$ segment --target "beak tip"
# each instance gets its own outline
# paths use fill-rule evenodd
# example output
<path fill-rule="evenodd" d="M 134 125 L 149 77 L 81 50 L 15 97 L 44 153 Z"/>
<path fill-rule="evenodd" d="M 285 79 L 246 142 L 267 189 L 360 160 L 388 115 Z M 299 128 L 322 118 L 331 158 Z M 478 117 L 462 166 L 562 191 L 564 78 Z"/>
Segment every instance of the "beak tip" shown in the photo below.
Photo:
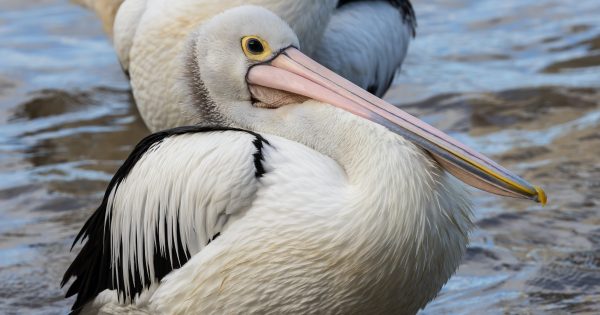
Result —
<path fill-rule="evenodd" d="M 547 202 L 547 196 L 545 192 L 542 188 L 538 186 L 534 186 L 534 188 L 537 193 L 537 195 L 535 199 L 538 202 L 542 204 L 542 206 L 545 206 Z"/>

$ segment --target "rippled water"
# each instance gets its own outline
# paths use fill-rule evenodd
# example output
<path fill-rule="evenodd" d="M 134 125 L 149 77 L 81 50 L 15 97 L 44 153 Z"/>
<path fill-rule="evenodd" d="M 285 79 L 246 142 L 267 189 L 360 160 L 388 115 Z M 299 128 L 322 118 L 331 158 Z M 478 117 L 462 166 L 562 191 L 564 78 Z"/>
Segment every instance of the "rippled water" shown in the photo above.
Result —
<path fill-rule="evenodd" d="M 543 185 L 551 198 L 545 209 L 527 202 L 504 199 L 474 191 L 478 228 L 474 234 L 463 266 L 422 314 L 600 313 L 600 2 L 593 0 L 569 1 L 413 0 L 419 19 L 418 37 L 411 45 L 408 59 L 387 98 L 493 157 L 531 181 Z M 58 283 L 73 254 L 68 251 L 71 241 L 87 216 L 94 210 L 112 173 L 138 140 L 147 132 L 136 112 L 128 86 L 111 47 L 94 15 L 64 0 L 0 0 L 0 313 L 65 313 L 72 301 L 64 300 Z"/>

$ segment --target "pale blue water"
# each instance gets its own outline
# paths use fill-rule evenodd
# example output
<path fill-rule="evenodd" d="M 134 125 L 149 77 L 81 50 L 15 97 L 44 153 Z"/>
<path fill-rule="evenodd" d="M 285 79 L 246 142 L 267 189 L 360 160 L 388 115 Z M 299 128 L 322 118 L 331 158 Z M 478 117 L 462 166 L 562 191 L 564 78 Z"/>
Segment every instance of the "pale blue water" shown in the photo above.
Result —
<path fill-rule="evenodd" d="M 462 267 L 422 314 L 446 314 L 599 313 L 600 305 L 600 2 L 593 0 L 572 1 L 413 0 L 419 21 L 418 38 L 412 43 L 407 60 L 387 98 L 495 158 L 524 177 L 547 188 L 551 203 L 545 207 L 474 192 L 478 226 Z M 136 113 L 127 82 L 111 47 L 95 16 L 65 0 L 0 0 L 0 313 L 64 314 L 70 305 L 58 283 L 73 255 L 69 250 L 71 240 L 98 203 L 109 178 L 132 147 L 147 132 Z"/>

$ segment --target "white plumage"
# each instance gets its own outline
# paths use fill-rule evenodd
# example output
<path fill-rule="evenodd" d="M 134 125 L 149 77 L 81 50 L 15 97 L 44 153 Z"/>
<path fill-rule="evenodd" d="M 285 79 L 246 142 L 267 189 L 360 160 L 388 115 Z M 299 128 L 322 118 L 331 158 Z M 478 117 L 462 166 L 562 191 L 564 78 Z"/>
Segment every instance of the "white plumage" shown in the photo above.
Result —
<path fill-rule="evenodd" d="M 296 143 L 277 137 L 266 137 L 272 146 L 265 146 L 265 166 L 268 171 L 262 179 L 251 208 L 238 220 L 233 219 L 211 246 L 215 248 L 195 256 L 179 270 L 166 278 L 150 300 L 150 309 L 166 314 L 187 313 L 243 313 L 266 314 L 294 313 L 383 314 L 414 313 L 432 298 L 457 267 L 467 242 L 467 233 L 471 226 L 468 204 L 461 188 L 425 158 L 419 149 L 385 130 L 368 130 L 369 137 L 376 131 L 381 138 L 366 148 L 360 140 L 341 139 L 345 146 L 339 153 L 351 152 L 366 162 L 359 165 L 339 164 L 330 158 Z M 401 177 L 419 178 L 420 182 L 399 181 Z M 376 155 L 381 159 L 369 157 L 374 150 L 388 155 Z M 197 291 L 184 289 L 195 286 Z M 406 165 L 407 159 L 415 162 Z M 398 191 L 404 192 L 399 199 Z"/>
<path fill-rule="evenodd" d="M 215 234 L 221 232 L 224 225 L 230 217 L 250 207 L 257 189 L 253 160 L 250 158 L 256 149 L 252 144 L 253 136 L 230 132 L 216 132 L 204 135 L 182 135 L 167 139 L 155 145 L 142 157 L 117 189 L 113 190 L 108 204 L 107 215 L 111 214 L 110 220 L 112 239 L 122 239 L 122 248 L 117 246 L 113 247 L 113 262 L 114 272 L 123 272 L 125 284 L 129 283 L 130 272 L 126 270 L 146 270 L 152 280 L 156 277 L 152 264 L 144 263 L 153 260 L 154 245 L 158 244 L 160 251 L 172 262 L 187 254 L 179 251 L 175 242 L 178 238 L 188 252 L 195 254 L 205 247 Z M 115 265 L 118 260 L 123 261 L 122 266 Z M 124 291 L 132 290 L 125 286 Z M 134 236 L 130 238 L 122 236 Z"/>
<path fill-rule="evenodd" d="M 340 164 L 331 158 L 297 143 L 275 136 L 265 136 L 267 142 L 262 150 L 265 174 L 256 179 L 252 156 L 256 151 L 254 136 L 236 131 L 224 131 L 173 136 L 156 145 L 140 159 L 109 199 L 111 238 L 116 241 L 112 248 L 115 271 L 128 275 L 147 269 L 153 259 L 155 242 L 167 258 L 177 260 L 177 238 L 184 245 L 192 258 L 181 268 L 170 273 L 146 300 L 138 301 L 138 306 L 119 306 L 115 290 L 96 301 L 96 307 L 118 314 L 125 309 L 160 314 L 276 314 L 287 311 L 297 314 L 316 312 L 397 314 L 415 312 L 432 298 L 457 267 L 467 242 L 467 234 L 471 227 L 469 206 L 463 190 L 412 144 L 378 126 L 364 126 L 364 134 L 346 133 L 348 138 L 340 139 L 339 155 L 351 155 L 358 160 Z M 355 128 L 368 122 L 357 119 L 348 126 Z M 164 224 L 166 228 L 154 239 L 154 230 Z M 365 141 L 376 135 L 377 141 L 365 146 Z M 207 246 L 208 242 L 217 232 L 221 235 Z"/>

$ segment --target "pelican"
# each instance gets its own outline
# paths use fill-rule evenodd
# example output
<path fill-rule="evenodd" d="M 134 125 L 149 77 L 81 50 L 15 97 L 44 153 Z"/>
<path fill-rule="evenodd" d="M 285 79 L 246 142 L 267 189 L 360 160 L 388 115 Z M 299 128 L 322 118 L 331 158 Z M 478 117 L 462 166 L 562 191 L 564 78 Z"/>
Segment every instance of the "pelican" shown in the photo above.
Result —
<path fill-rule="evenodd" d="M 188 36 L 185 52 L 185 74 L 181 81 L 194 125 L 159 131 L 142 140 L 112 178 L 99 207 L 85 224 L 73 243 L 85 243 L 63 277 L 62 286 L 72 280 L 67 296 L 77 295 L 72 309 L 74 313 L 131 314 L 414 314 L 432 299 L 457 268 L 466 249 L 472 224 L 470 199 L 455 177 L 470 185 L 500 195 L 546 202 L 545 192 L 449 136 L 362 89 L 299 52 L 299 39 L 287 23 L 269 10 L 255 6 L 242 6 L 221 12 Z"/>
<path fill-rule="evenodd" d="M 181 57 L 187 35 L 202 24 L 226 9 L 245 4 L 255 4 L 269 9 L 284 19 L 298 35 L 303 52 L 312 57 L 323 65 L 376 95 L 382 96 L 389 87 L 396 71 L 401 65 L 405 57 L 410 38 L 415 32 L 416 20 L 411 3 L 407 0 L 373 1 L 337 0 L 186 0 L 79 0 L 93 8 L 101 18 L 108 32 L 112 32 L 115 48 L 123 68 L 129 76 L 134 97 L 141 116 L 151 131 L 166 129 L 191 123 L 186 109 L 180 106 L 184 97 L 177 87 L 178 74 L 182 71 Z"/>

